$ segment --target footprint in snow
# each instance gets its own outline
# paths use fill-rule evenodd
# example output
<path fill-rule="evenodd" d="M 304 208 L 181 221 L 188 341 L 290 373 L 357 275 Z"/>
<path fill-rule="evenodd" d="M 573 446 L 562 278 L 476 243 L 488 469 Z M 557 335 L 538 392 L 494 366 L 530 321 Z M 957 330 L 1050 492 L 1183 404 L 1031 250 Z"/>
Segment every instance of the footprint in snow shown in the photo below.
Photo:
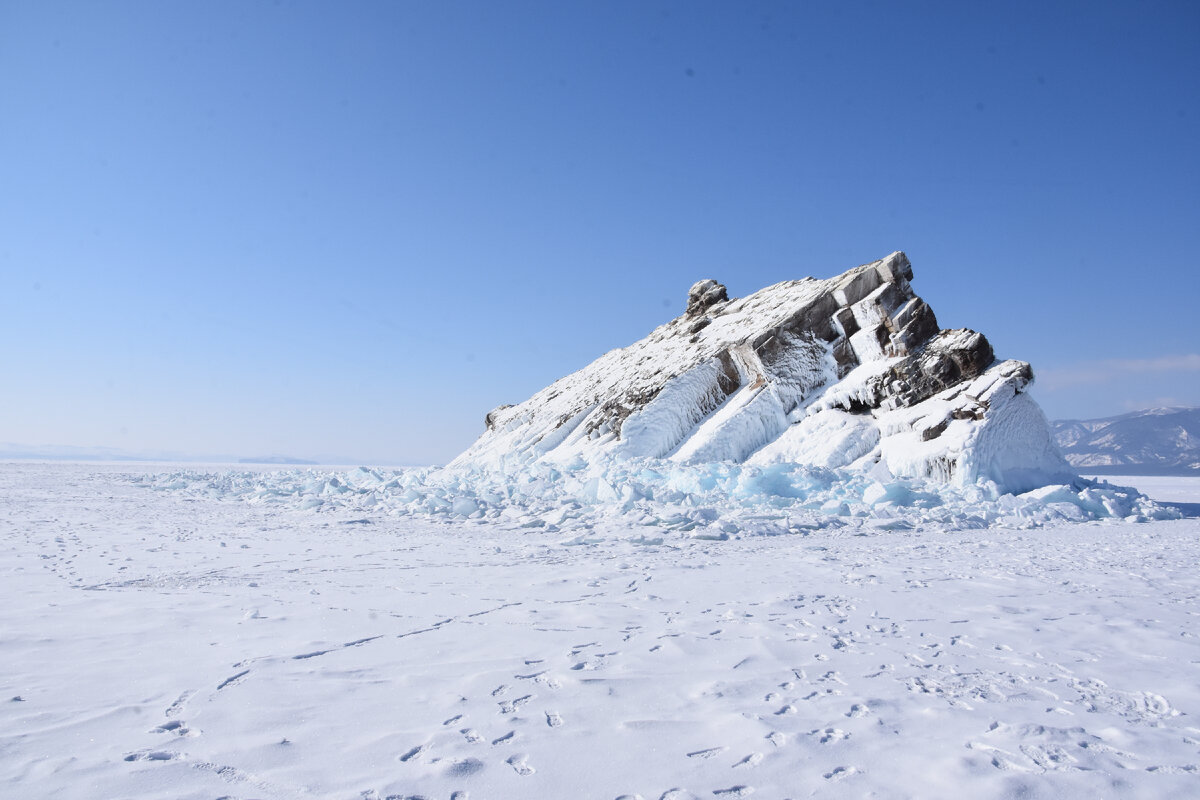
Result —
<path fill-rule="evenodd" d="M 195 732 L 185 726 L 183 722 L 179 720 L 171 720 L 157 727 L 150 732 L 155 733 L 171 733 L 178 736 L 185 737 L 191 737 L 199 735 L 199 732 Z"/>
<path fill-rule="evenodd" d="M 752 787 L 744 785 L 738 785 L 723 789 L 718 789 L 713 791 L 713 795 L 724 797 L 741 797 L 750 795 L 755 791 Z"/>
<path fill-rule="evenodd" d="M 536 771 L 527 762 L 527 755 L 523 754 L 519 754 L 510 757 L 505 761 L 521 776 L 527 776 L 532 774 Z"/>
<path fill-rule="evenodd" d="M 196 693 L 193 691 L 185 691 L 165 710 L 165 715 L 169 717 L 178 715 L 182 710 L 188 701 Z"/>
<path fill-rule="evenodd" d="M 179 753 L 168 751 L 156 750 L 154 751 L 140 751 L 128 754 L 124 758 L 125 762 L 146 761 L 167 761 L 176 759 L 182 757 Z"/>
<path fill-rule="evenodd" d="M 484 762 L 474 758 L 467 758 L 453 762 L 447 770 L 447 775 L 451 777 L 465 777 L 476 774 L 485 768 Z"/>
<path fill-rule="evenodd" d="M 723 746 L 686 753 L 688 758 L 702 758 L 704 759 L 711 758 L 729 749 Z"/>
<path fill-rule="evenodd" d="M 467 742 L 473 744 L 479 743 L 483 741 L 483 737 L 478 732 L 471 728 L 465 728 L 460 730 L 460 733 L 463 734 Z"/>
<path fill-rule="evenodd" d="M 764 757 L 762 753 L 758 753 L 757 752 L 749 755 L 733 765 L 734 769 L 754 767 L 761 763 Z"/>
<path fill-rule="evenodd" d="M 516 733 L 515 731 L 509 731 L 508 733 L 501 736 L 491 742 L 492 746 L 503 744 L 511 741 L 515 739 Z"/>
<path fill-rule="evenodd" d="M 846 767 L 840 766 L 822 776 L 828 780 L 841 780 L 856 774 L 859 770 L 852 766 Z"/>
<path fill-rule="evenodd" d="M 546 712 L 545 715 L 547 725 L 552 728 L 561 727 L 564 723 L 562 718 L 557 712 Z"/>
<path fill-rule="evenodd" d="M 820 735 L 819 743 L 828 744 L 844 740 L 849 738 L 850 734 L 839 729 L 833 728 L 826 728 L 826 729 L 814 731 L 814 735 Z"/>
<path fill-rule="evenodd" d="M 427 750 L 427 745 L 421 745 L 412 748 L 398 758 L 402 762 L 408 762 L 418 757 Z"/>
<path fill-rule="evenodd" d="M 519 708 L 527 703 L 534 698 L 534 695 L 530 694 L 508 701 L 503 701 L 499 702 L 500 708 L 499 714 L 508 715 L 515 713 Z"/>

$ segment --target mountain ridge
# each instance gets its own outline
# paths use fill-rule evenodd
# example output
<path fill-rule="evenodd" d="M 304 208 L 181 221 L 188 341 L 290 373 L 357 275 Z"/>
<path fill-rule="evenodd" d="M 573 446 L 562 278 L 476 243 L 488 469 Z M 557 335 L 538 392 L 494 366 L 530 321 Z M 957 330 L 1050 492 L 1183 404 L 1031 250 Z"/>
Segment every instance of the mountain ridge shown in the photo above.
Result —
<path fill-rule="evenodd" d="M 1200 407 L 1156 407 L 1103 418 L 1083 420 L 1070 419 L 1051 422 L 1055 440 L 1068 462 L 1078 469 L 1099 474 L 1171 474 L 1200 475 Z"/>

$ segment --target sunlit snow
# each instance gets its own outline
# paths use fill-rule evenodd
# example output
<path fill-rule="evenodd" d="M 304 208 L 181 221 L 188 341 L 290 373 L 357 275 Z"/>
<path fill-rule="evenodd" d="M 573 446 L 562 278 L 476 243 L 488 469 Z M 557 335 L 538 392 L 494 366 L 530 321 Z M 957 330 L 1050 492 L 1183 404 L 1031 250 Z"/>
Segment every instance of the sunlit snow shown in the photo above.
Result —
<path fill-rule="evenodd" d="M 1200 523 L 1130 491 L 1082 481 L 1022 495 L 998 495 L 984 483 L 969 497 L 909 481 L 784 466 L 651 467 L 613 463 L 508 475 L 509 483 L 484 470 L 190 471 L 162 466 L 134 475 L 129 466 L 0 464 L 2 682 L 6 712 L 0 719 L 0 783 L 6 796 L 72 798 L 483 798 L 924 797 L 1182 797 L 1194 793 L 1200 764 L 1200 644 L 1196 633 Z M 1173 478 L 1171 498 L 1193 503 L 1197 487 Z"/>

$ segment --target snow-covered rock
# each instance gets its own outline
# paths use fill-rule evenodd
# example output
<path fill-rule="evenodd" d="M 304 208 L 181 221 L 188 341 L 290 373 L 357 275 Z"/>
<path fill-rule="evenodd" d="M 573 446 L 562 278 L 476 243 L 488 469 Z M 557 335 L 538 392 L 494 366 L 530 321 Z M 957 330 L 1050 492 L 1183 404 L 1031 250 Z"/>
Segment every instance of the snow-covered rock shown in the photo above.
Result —
<path fill-rule="evenodd" d="M 825 281 L 809 278 L 777 284 L 740 299 L 728 299 L 724 285 L 704 279 L 691 287 L 685 312 L 628 347 L 615 350 L 516 405 L 501 406 L 486 415 L 486 432 L 448 467 L 513 469 L 535 462 L 566 464 L 649 458 L 693 465 L 719 462 L 759 465 L 784 463 L 861 472 L 883 468 L 892 477 L 925 480 L 962 487 L 990 481 L 1003 493 L 1070 481 L 1075 474 L 1059 453 L 1044 415 L 1025 391 L 1034 376 L 1027 362 L 997 360 L 985 336 L 971 330 L 940 330 L 932 309 L 911 291 L 912 268 L 905 254 L 898 252 Z"/>

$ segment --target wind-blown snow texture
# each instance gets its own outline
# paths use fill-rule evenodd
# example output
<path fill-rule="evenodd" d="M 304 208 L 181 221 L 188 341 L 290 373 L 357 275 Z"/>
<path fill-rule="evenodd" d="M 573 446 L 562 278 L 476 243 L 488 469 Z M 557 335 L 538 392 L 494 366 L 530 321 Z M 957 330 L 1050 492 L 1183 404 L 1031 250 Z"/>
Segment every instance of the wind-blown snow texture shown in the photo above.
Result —
<path fill-rule="evenodd" d="M 724 288 L 710 279 L 692 287 L 687 311 L 629 347 L 610 352 L 516 406 L 501 406 L 486 416 L 487 430 L 451 467 L 487 467 L 511 472 L 536 461 L 558 463 L 651 459 L 691 465 L 720 462 L 765 465 L 783 462 L 866 473 L 879 463 L 890 475 L 967 487 L 987 481 L 1002 492 L 1018 492 L 1071 479 L 1074 473 L 1058 452 L 1043 414 L 1025 390 L 1033 374 L 1026 362 L 996 360 L 985 337 L 970 330 L 939 331 L 933 312 L 911 289 L 912 268 L 903 252 L 825 280 L 805 279 L 781 283 L 737 300 L 727 300 Z"/>

